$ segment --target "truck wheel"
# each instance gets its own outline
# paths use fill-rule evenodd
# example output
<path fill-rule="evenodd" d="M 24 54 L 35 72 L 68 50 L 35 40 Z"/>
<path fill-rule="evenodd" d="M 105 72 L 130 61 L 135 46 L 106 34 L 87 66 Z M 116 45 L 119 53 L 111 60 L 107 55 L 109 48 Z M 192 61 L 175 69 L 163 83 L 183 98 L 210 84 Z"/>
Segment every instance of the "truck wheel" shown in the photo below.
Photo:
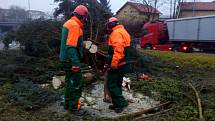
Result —
<path fill-rule="evenodd" d="M 193 52 L 193 48 L 190 47 L 188 50 L 188 53 L 192 53 Z"/>
<path fill-rule="evenodd" d="M 202 52 L 207 52 L 205 53 L 209 52 L 209 49 L 204 49 L 206 48 L 202 49 Z"/>
<path fill-rule="evenodd" d="M 179 45 L 178 47 L 177 45 L 173 47 L 172 50 L 174 52 L 179 52 Z"/>
<path fill-rule="evenodd" d="M 148 44 L 147 43 L 144 47 L 144 49 L 151 50 L 152 49 L 152 45 Z"/>

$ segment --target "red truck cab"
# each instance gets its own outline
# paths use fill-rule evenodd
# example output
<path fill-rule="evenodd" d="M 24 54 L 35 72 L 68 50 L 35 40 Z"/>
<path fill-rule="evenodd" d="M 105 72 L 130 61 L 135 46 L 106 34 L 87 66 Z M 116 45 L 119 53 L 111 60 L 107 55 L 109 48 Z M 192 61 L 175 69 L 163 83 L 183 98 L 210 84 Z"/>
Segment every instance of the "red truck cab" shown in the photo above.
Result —
<path fill-rule="evenodd" d="M 168 51 L 172 50 L 172 49 L 174 45 L 174 44 L 169 43 L 169 40 L 167 26 L 165 22 L 161 21 L 154 21 L 156 22 L 151 22 L 147 23 L 143 26 L 144 36 L 141 37 L 140 42 L 141 48 L 148 49 L 160 50 L 164 51 Z"/>

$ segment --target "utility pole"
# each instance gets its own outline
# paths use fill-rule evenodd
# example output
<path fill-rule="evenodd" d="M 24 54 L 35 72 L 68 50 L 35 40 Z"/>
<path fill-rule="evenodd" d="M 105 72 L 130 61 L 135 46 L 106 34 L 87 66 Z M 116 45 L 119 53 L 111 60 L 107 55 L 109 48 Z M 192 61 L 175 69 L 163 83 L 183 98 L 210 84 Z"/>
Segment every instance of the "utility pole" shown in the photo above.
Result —
<path fill-rule="evenodd" d="M 28 8 L 30 12 L 30 0 L 28 0 Z"/>
<path fill-rule="evenodd" d="M 194 0 L 193 7 L 193 18 L 195 15 L 196 4 L 196 0 Z"/>
<path fill-rule="evenodd" d="M 171 0 L 170 3 L 170 18 L 172 18 L 173 13 L 172 13 L 173 1 L 174 0 Z"/>
<path fill-rule="evenodd" d="M 174 0 L 174 4 L 173 7 L 174 5 L 173 12 L 173 18 L 177 17 L 176 16 L 176 0 Z"/>
<path fill-rule="evenodd" d="M 178 0 L 178 5 L 176 18 L 179 18 L 181 13 L 181 9 L 182 5 L 180 5 L 184 3 L 184 0 Z"/>
<path fill-rule="evenodd" d="M 28 0 L 28 17 L 29 21 L 31 17 L 30 11 L 31 7 L 30 9 L 30 0 Z"/>

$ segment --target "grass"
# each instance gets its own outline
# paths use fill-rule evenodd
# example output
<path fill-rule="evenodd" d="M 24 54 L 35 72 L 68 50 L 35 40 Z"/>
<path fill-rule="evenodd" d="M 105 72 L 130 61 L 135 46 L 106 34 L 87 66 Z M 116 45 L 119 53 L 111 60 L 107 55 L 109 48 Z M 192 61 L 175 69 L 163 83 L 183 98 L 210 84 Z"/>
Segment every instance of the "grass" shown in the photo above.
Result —
<path fill-rule="evenodd" d="M 179 66 L 189 66 L 193 67 L 197 69 L 203 69 L 211 71 L 215 71 L 215 55 L 202 54 L 192 53 L 186 53 L 163 51 L 159 51 L 141 50 L 141 52 L 149 56 L 155 57 L 162 60 L 168 62 L 166 63 L 171 63 L 175 64 Z"/>
<path fill-rule="evenodd" d="M 198 91 L 200 95 L 201 100 L 204 114 L 203 114 L 206 121 L 215 121 L 215 110 L 214 106 L 215 96 L 215 55 L 197 54 L 192 54 L 180 53 L 157 51 L 141 51 L 141 57 L 146 59 L 139 59 L 138 63 L 141 63 L 143 70 L 141 71 L 148 74 L 152 77 L 152 81 L 137 81 L 133 82 L 133 88 L 140 92 L 155 98 L 156 99 L 164 101 L 172 101 L 172 106 L 170 106 L 174 109 L 167 113 L 161 114 L 157 116 L 150 118 L 146 120 L 161 121 L 198 121 L 198 109 L 195 95 L 191 88 L 188 85 L 189 82 L 193 84 Z M 159 93 L 153 93 L 157 91 Z"/>
<path fill-rule="evenodd" d="M 136 70 L 137 73 L 146 73 L 153 79 L 150 81 L 136 81 L 135 76 L 132 77 L 132 88 L 136 91 L 152 97 L 157 100 L 164 101 L 170 101 L 172 102 L 171 106 L 172 110 L 168 112 L 151 117 L 142 119 L 148 121 L 198 121 L 198 109 L 196 103 L 195 95 L 188 85 L 190 81 L 197 89 L 200 95 L 203 107 L 203 114 L 206 121 L 215 121 L 215 107 L 214 103 L 215 99 L 215 56 L 211 55 L 199 54 L 173 53 L 174 52 L 147 51 L 141 51 L 140 56 L 137 60 L 138 64 Z M 10 121 L 14 120 L 23 121 L 69 121 L 78 120 L 67 112 L 57 113 L 46 108 L 56 99 L 51 96 L 55 95 L 52 89 L 41 89 L 36 85 L 38 84 L 50 82 L 45 78 L 41 78 L 42 81 L 27 79 L 33 81 L 25 84 L 31 84 L 28 86 L 17 80 L 13 80 L 10 75 L 6 75 L 5 81 L 0 80 L 0 121 Z M 11 64 L 14 66 L 27 66 L 34 69 L 36 76 L 43 76 L 47 68 L 54 72 L 56 70 L 51 66 L 57 64 L 56 61 L 47 61 L 47 59 L 36 60 L 39 58 L 33 58 L 26 56 L 19 52 L 9 51 L 11 52 L 0 52 L 0 66 L 6 67 L 6 69 L 0 68 L 7 73 L 7 64 Z M 82 119 L 85 121 L 132 121 L 134 117 L 128 117 L 121 119 L 115 119 L 117 120 L 98 118 L 87 115 Z M 19 103 L 14 103 L 9 96 L 16 97 L 12 99 L 18 99 Z M 46 102 L 39 102 L 44 98 L 48 98 Z M 27 106 L 35 106 L 35 108 L 29 110 Z M 31 98 L 30 92 L 37 97 Z M 5 73 L 0 72 L 1 76 L 5 76 Z M 27 87 L 31 88 L 28 95 Z M 39 95 L 45 93 L 45 97 Z M 14 73 L 14 72 L 9 69 L 10 73 Z M 26 74 L 24 77 L 28 77 Z M 30 98 L 33 100 L 28 100 Z M 24 61 L 24 63 L 20 62 Z"/>

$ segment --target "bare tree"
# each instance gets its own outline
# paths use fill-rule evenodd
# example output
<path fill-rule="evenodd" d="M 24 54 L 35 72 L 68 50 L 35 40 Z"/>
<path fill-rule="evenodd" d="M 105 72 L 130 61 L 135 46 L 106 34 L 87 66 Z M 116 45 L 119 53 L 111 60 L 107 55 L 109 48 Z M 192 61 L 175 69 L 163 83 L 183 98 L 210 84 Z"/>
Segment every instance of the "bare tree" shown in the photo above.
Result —
<path fill-rule="evenodd" d="M 180 9 L 181 9 L 179 5 L 181 5 L 179 4 L 185 2 L 185 0 L 129 0 L 131 1 L 141 3 L 145 5 L 146 5 L 147 9 L 147 13 L 146 14 L 148 18 L 148 21 L 153 20 L 155 17 L 156 10 L 160 9 L 169 13 L 171 18 L 178 18 L 180 13 Z M 154 8 L 156 9 L 153 9 Z"/>
<path fill-rule="evenodd" d="M 150 18 L 153 18 L 151 19 L 152 21 L 155 17 L 155 15 L 157 7 L 157 2 L 158 4 L 157 0 L 141 0 L 141 2 L 145 5 L 146 5 L 147 10 L 146 14 L 148 19 L 147 21 L 150 21 Z M 154 10 L 153 8 L 154 6 Z"/>
<path fill-rule="evenodd" d="M 170 11 L 171 16 L 170 14 L 171 18 L 178 18 L 179 17 L 181 8 L 180 9 L 180 4 L 184 2 L 184 0 L 171 0 L 171 13 Z M 173 5 L 172 6 L 172 4 L 173 4 Z M 173 10 L 173 11 L 172 12 L 172 10 Z"/>
<path fill-rule="evenodd" d="M 156 19 L 155 18 L 156 14 L 160 14 L 157 10 L 170 2 L 167 2 L 170 0 L 161 0 L 163 1 L 159 0 L 134 0 L 137 2 L 141 3 L 145 5 L 147 9 L 146 16 L 147 14 L 148 21 Z"/>

